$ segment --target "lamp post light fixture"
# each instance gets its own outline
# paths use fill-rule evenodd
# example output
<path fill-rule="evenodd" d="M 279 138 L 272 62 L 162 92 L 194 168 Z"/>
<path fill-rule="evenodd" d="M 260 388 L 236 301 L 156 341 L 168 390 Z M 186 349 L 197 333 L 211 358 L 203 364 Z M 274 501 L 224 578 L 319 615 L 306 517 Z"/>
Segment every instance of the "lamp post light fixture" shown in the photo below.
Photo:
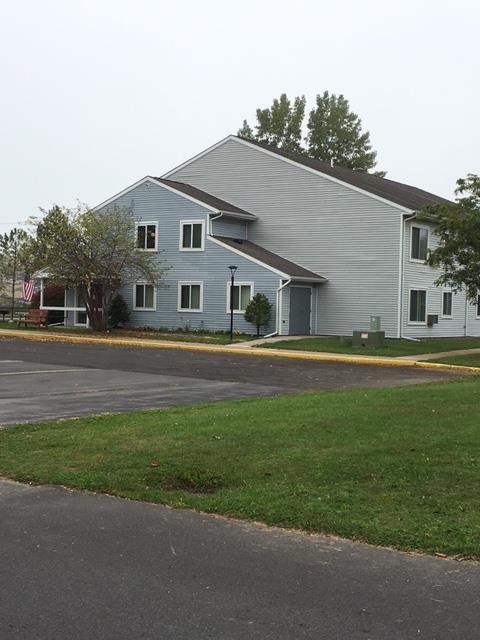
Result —
<path fill-rule="evenodd" d="M 235 274 L 237 270 L 237 266 L 232 265 L 228 267 L 231 273 L 230 297 L 230 342 L 233 342 L 233 334 L 234 312 L 234 284 Z"/>

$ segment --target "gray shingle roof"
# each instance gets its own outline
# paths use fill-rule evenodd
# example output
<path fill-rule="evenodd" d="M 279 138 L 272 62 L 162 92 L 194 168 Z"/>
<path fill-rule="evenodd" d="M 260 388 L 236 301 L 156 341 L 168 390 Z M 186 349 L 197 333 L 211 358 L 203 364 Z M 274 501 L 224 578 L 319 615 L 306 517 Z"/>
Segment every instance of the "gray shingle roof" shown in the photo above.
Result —
<path fill-rule="evenodd" d="M 343 167 L 337 166 L 331 167 L 328 163 L 312 158 L 274 148 L 269 145 L 250 140 L 239 138 L 266 150 L 342 181 L 365 191 L 412 210 L 417 210 L 427 205 L 439 203 L 450 203 L 450 201 L 444 198 L 412 186 L 376 176 L 362 171 L 356 171 Z"/>
<path fill-rule="evenodd" d="M 194 198 L 218 210 L 228 214 L 240 215 L 247 218 L 254 220 L 256 216 L 229 203 L 188 184 L 159 177 L 156 177 L 155 180 L 178 191 Z"/>
<path fill-rule="evenodd" d="M 327 281 L 325 278 L 298 265 L 262 247 L 247 240 L 243 240 L 220 236 L 214 236 L 216 240 L 243 253 L 247 256 L 251 257 L 273 268 L 294 279 L 303 280 L 315 280 L 320 282 Z"/>

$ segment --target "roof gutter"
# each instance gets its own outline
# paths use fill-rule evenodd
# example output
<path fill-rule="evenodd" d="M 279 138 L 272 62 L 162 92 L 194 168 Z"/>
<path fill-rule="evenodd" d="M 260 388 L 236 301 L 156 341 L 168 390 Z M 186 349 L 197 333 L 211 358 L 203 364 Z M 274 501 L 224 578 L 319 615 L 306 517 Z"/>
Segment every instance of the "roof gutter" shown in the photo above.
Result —
<path fill-rule="evenodd" d="M 399 295 L 399 332 L 398 330 L 399 339 L 404 339 L 418 342 L 419 340 L 411 337 L 403 336 L 403 317 L 404 295 L 404 260 L 405 238 L 405 229 L 406 223 L 416 218 L 418 212 L 415 212 L 408 216 L 401 216 L 400 253 L 400 267 L 399 282 L 400 286 Z"/>
<path fill-rule="evenodd" d="M 211 217 L 209 217 L 209 235 L 212 236 L 213 234 L 213 221 L 214 221 L 222 217 L 223 216 L 223 212 L 219 212 L 219 214 L 215 216 Z"/>

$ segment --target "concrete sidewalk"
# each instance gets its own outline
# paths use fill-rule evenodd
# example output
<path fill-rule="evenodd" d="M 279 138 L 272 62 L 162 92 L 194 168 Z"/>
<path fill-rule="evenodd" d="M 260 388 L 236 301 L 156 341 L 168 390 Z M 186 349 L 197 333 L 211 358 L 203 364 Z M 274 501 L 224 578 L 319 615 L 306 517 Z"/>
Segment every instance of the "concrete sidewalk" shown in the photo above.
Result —
<path fill-rule="evenodd" d="M 421 354 L 406 356 L 399 356 L 398 359 L 400 360 L 415 361 L 426 361 L 446 358 L 449 357 L 477 354 L 480 354 L 480 348 L 475 348 L 471 349 L 466 349 L 431 353 Z"/>

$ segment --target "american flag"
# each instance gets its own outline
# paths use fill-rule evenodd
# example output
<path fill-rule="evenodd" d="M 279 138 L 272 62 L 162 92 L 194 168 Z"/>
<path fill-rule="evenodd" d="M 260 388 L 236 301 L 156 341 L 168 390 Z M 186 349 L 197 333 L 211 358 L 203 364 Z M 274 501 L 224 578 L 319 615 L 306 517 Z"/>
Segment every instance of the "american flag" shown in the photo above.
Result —
<path fill-rule="evenodd" d="M 31 302 L 34 292 L 34 283 L 32 279 L 31 279 L 29 275 L 25 274 L 22 285 L 22 297 L 25 302 Z"/>

